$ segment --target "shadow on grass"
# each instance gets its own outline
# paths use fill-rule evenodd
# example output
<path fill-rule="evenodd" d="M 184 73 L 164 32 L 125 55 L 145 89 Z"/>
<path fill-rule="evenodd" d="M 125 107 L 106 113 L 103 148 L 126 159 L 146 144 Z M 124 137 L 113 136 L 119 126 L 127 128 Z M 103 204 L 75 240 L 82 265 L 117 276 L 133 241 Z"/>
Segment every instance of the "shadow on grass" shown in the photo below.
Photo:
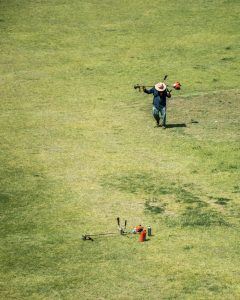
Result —
<path fill-rule="evenodd" d="M 214 198 L 216 199 L 215 203 L 221 205 L 227 205 L 230 200 L 231 202 L 231 199 L 225 198 L 219 197 L 221 198 Z"/>
<path fill-rule="evenodd" d="M 182 123 L 178 124 L 167 124 L 166 126 L 167 130 L 169 128 L 182 128 L 187 127 L 185 123 Z"/>
<path fill-rule="evenodd" d="M 221 226 L 230 226 L 230 225 L 219 212 L 212 210 L 203 210 L 198 208 L 194 208 L 190 210 L 187 210 L 182 214 L 176 218 L 166 218 L 166 220 L 167 224 L 171 227 L 177 226 L 184 227 L 200 227 Z"/>
<path fill-rule="evenodd" d="M 0 194 L 0 204 L 4 204 L 9 202 L 10 198 L 7 194 L 1 193 Z"/>
<path fill-rule="evenodd" d="M 158 205 L 152 205 L 149 200 L 145 202 L 145 209 L 144 207 L 145 212 L 148 212 L 154 214 L 160 214 L 165 212 L 165 205 L 160 203 L 159 204 L 161 205 L 156 206 Z"/>

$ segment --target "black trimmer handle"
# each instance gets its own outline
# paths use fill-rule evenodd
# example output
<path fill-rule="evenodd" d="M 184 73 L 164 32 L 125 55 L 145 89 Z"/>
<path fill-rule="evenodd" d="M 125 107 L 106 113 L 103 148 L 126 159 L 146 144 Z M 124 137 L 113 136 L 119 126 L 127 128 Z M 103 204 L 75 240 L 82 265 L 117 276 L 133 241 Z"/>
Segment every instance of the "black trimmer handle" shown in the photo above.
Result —
<path fill-rule="evenodd" d="M 121 218 L 117 217 L 117 223 L 120 228 L 120 219 Z"/>
<path fill-rule="evenodd" d="M 164 82 L 167 78 L 168 76 L 169 75 L 165 75 L 163 79 Z"/>

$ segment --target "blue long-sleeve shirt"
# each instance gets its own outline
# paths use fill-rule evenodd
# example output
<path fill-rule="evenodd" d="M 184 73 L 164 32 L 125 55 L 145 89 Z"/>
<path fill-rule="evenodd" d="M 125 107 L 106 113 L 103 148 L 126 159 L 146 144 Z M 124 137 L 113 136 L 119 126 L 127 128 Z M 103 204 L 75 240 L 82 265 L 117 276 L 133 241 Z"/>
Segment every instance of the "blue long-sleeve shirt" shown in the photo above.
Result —
<path fill-rule="evenodd" d="M 160 106 L 166 107 L 166 100 L 167 96 L 169 99 L 171 96 L 171 94 L 166 91 L 168 90 L 165 90 L 162 92 L 157 91 L 154 86 L 152 88 L 148 90 L 145 87 L 144 92 L 148 94 L 153 94 L 153 106 L 155 106 L 157 110 L 158 108 L 159 110 Z"/>

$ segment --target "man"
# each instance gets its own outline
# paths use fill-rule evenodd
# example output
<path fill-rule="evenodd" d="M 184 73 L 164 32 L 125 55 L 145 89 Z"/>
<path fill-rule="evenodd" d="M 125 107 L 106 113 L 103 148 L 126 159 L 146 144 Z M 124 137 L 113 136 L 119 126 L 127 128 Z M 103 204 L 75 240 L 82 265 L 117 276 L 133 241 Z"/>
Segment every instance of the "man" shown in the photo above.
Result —
<path fill-rule="evenodd" d="M 162 117 L 162 128 L 165 129 L 166 127 L 166 97 L 171 98 L 171 94 L 170 91 L 168 91 L 165 83 L 159 82 L 161 83 L 157 83 L 154 87 L 149 90 L 144 87 L 144 92 L 148 94 L 153 94 L 153 105 L 152 112 L 157 124 L 157 127 L 161 126 L 160 124 L 160 120 Z"/>

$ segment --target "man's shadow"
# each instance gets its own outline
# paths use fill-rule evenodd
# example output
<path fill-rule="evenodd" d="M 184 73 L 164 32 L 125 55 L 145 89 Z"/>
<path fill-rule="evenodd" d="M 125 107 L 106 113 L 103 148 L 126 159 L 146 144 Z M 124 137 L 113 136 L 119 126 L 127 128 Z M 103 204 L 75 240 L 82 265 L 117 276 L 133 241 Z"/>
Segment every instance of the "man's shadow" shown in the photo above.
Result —
<path fill-rule="evenodd" d="M 182 128 L 187 127 L 185 123 L 181 123 L 179 124 L 168 124 L 167 123 L 166 128 Z"/>

